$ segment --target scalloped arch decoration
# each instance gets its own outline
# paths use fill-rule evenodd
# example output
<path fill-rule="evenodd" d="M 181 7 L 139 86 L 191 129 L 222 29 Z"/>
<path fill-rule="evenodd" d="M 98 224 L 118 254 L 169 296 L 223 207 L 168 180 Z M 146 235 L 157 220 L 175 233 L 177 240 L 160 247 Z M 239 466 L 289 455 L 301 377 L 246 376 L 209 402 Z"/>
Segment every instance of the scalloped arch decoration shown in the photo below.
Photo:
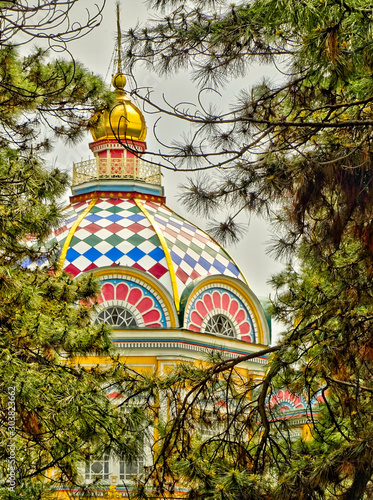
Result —
<path fill-rule="evenodd" d="M 114 279 L 103 277 L 102 282 L 101 292 L 97 300 L 99 305 L 97 309 L 99 314 L 104 308 L 117 305 L 126 308 L 134 315 L 138 328 L 162 328 L 170 326 L 170 319 L 165 306 L 161 298 L 145 283 L 139 283 L 139 280 L 133 280 L 125 278 Z"/>
<path fill-rule="evenodd" d="M 256 328 L 248 307 L 245 304 L 243 300 L 230 286 L 210 284 L 202 288 L 190 302 L 185 313 L 185 327 L 196 332 L 202 332 L 206 331 L 206 326 L 211 318 L 220 314 L 227 318 L 233 325 L 235 332 L 235 337 L 246 342 L 256 342 Z"/>
<path fill-rule="evenodd" d="M 288 411 L 301 410 L 306 408 L 307 404 L 305 400 L 302 395 L 297 395 L 293 393 L 286 389 L 282 389 L 284 390 L 280 390 L 270 398 L 269 405 L 272 408 L 274 408 L 279 411 Z"/>

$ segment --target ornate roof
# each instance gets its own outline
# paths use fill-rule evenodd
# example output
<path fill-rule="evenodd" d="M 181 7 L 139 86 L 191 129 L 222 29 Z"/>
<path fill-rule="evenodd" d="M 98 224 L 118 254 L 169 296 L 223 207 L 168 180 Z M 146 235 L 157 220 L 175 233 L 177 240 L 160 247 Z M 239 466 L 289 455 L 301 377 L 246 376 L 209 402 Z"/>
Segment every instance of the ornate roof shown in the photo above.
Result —
<path fill-rule="evenodd" d="M 186 286 L 197 278 L 213 275 L 224 275 L 244 281 L 243 275 L 225 250 L 203 231 L 174 212 L 164 204 L 162 198 L 156 196 L 132 193 L 121 193 L 122 197 L 117 193 L 111 198 L 91 198 L 73 203 L 64 211 L 65 221 L 63 226 L 55 231 L 55 238 L 61 248 L 60 267 L 74 276 L 84 272 L 100 268 L 116 266 L 137 268 L 150 274 L 166 288 L 174 299 L 178 309 L 179 300 Z"/>
<path fill-rule="evenodd" d="M 206 337 L 220 336 L 219 342 L 245 342 L 257 344 L 269 344 L 269 330 L 262 307 L 246 283 L 245 279 L 234 261 L 224 249 L 206 233 L 170 209 L 165 203 L 159 167 L 141 159 L 146 149 L 145 139 L 146 129 L 142 113 L 127 98 L 123 90 L 125 79 L 122 73 L 113 78 L 118 105 L 102 115 L 93 132 L 94 141 L 89 146 L 95 157 L 74 165 L 71 204 L 63 211 L 64 221 L 54 232 L 49 243 L 56 243 L 60 248 L 58 272 L 65 271 L 76 277 L 85 272 L 94 272 L 103 284 L 96 309 L 98 321 L 103 321 L 120 330 L 147 330 L 146 335 L 155 330 L 183 328 L 192 334 L 205 336 L 203 341 L 192 339 L 188 349 L 210 350 L 214 344 L 206 344 Z M 224 350 L 238 352 L 239 346 L 225 345 Z"/>

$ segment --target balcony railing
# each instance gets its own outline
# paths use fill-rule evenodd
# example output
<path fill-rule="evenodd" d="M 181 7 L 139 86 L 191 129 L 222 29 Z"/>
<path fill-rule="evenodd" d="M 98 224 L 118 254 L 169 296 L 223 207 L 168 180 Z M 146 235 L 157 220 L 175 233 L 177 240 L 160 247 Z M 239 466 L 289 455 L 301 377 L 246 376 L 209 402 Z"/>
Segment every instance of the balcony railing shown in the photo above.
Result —
<path fill-rule="evenodd" d="M 137 158 L 95 158 L 73 164 L 73 186 L 77 185 L 97 179 L 127 179 L 143 181 L 150 184 L 161 185 L 161 176 L 160 167 L 149 164 Z"/>

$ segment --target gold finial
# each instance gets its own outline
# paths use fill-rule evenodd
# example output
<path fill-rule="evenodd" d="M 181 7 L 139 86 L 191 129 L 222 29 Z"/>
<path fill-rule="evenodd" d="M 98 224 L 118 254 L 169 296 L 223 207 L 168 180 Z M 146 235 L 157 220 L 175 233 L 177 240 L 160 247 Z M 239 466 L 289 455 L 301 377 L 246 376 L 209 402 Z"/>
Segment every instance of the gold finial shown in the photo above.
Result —
<path fill-rule="evenodd" d="M 123 90 L 125 86 L 126 82 L 126 79 L 123 73 L 118 73 L 113 77 L 112 82 L 113 86 L 118 90 Z"/>
<path fill-rule="evenodd" d="M 121 37 L 120 14 L 120 4 L 118 0 L 116 4 L 117 26 L 116 48 L 117 56 L 117 73 L 113 76 L 112 83 L 114 87 L 118 90 L 123 90 L 126 83 L 126 79 L 122 72 L 122 67 L 121 44 Z"/>
<path fill-rule="evenodd" d="M 120 4 L 118 0 L 116 4 L 117 24 L 117 59 L 118 57 L 117 64 L 117 73 L 122 73 L 122 69 L 121 67 L 122 63 L 121 52 L 121 36 L 120 15 Z"/>
<path fill-rule="evenodd" d="M 112 83 L 115 89 L 116 103 L 110 110 L 106 110 L 96 114 L 92 119 L 91 124 L 91 130 L 94 141 L 104 139 L 128 141 L 127 140 L 144 142 L 146 137 L 146 126 L 144 117 L 141 111 L 129 98 L 126 94 L 124 88 L 126 84 L 126 78 L 122 72 L 121 39 L 120 14 L 119 2 L 117 0 L 116 5 L 117 20 L 116 53 L 116 57 L 114 61 L 114 67 L 117 72 L 112 78 Z"/>

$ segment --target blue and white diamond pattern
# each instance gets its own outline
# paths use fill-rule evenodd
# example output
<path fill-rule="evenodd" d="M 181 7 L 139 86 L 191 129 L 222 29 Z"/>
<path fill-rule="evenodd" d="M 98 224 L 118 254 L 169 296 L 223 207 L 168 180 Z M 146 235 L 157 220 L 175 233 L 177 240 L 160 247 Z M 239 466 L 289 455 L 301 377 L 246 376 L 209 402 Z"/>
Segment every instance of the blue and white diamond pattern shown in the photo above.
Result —
<path fill-rule="evenodd" d="M 159 226 L 166 241 L 173 262 L 178 283 L 178 288 L 181 293 L 187 284 L 198 277 L 215 274 L 222 274 L 236 278 L 245 281 L 243 276 L 238 268 L 224 249 L 205 233 L 201 230 L 170 210 L 168 207 L 151 202 L 146 202 L 145 206 Z"/>
<path fill-rule="evenodd" d="M 74 275 L 97 268 L 117 265 L 135 267 L 151 274 L 159 280 L 167 289 L 171 290 L 171 283 L 166 259 L 158 238 L 150 223 L 132 200 L 104 200 L 100 199 L 80 223 L 74 235 L 66 255 L 64 269 Z"/>

